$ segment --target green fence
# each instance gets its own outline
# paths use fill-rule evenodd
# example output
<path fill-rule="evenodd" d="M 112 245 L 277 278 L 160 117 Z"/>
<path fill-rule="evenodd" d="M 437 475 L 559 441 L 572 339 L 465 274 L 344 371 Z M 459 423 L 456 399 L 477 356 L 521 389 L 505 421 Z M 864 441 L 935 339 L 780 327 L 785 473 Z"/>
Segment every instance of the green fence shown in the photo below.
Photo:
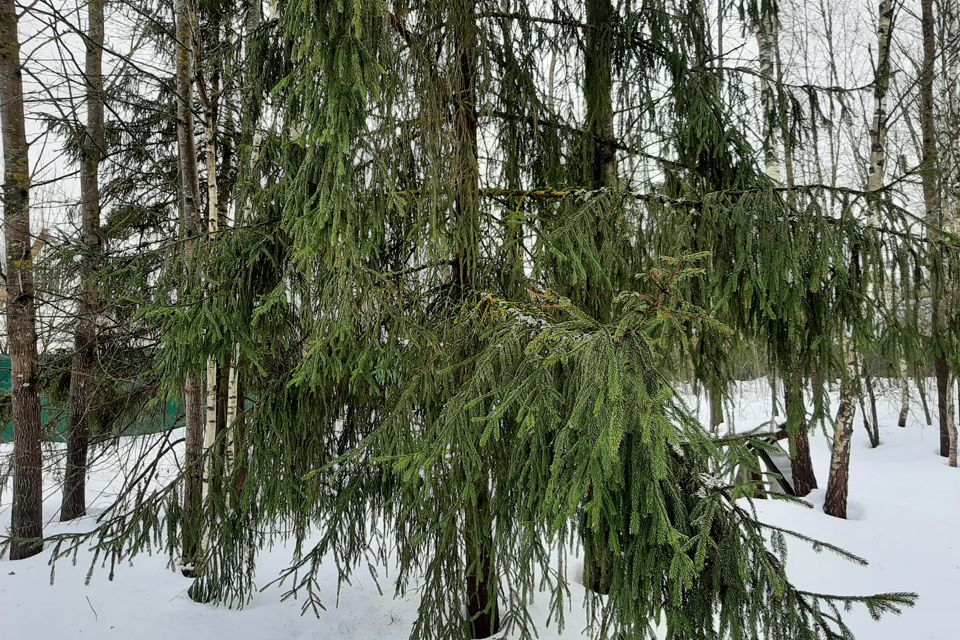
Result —
<path fill-rule="evenodd" d="M 123 435 L 132 435 L 158 432 L 178 426 L 181 422 L 183 408 L 179 399 L 170 399 L 162 406 L 149 406 L 137 411 L 134 418 L 121 418 L 113 429 Z M 67 425 L 67 408 L 64 404 L 52 402 L 41 393 L 42 421 L 45 440 L 63 440 Z M 0 442 L 11 442 L 13 438 L 13 425 L 9 418 L 9 393 L 11 389 L 11 368 L 9 356 L 0 354 L 0 408 L 0 415 L 3 421 L 0 425 Z"/>

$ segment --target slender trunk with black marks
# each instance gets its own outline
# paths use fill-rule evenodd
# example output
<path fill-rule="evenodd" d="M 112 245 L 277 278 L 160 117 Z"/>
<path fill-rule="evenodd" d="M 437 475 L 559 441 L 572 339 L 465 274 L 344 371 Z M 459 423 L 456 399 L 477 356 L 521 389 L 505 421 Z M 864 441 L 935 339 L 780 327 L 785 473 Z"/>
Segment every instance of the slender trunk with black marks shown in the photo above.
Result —
<path fill-rule="evenodd" d="M 841 387 L 840 402 L 834 425 L 834 436 L 830 469 L 824 505 L 824 511 L 829 515 L 840 518 L 846 518 L 849 477 L 849 462 L 856 402 L 854 382 L 844 382 Z M 847 338 L 843 338 L 842 348 L 848 360 L 846 364 L 848 371 L 855 369 L 854 351 L 845 344 Z"/>
<path fill-rule="evenodd" d="M 894 12 L 892 0 L 880 0 L 878 11 L 878 49 L 874 85 L 874 114 L 870 133 L 871 139 L 867 184 L 867 191 L 872 194 L 881 191 L 884 182 L 886 158 L 886 144 L 888 125 L 888 93 L 891 71 L 890 55 Z M 864 382 L 870 398 L 870 425 L 871 442 L 874 447 L 879 445 L 879 428 L 872 378 L 867 373 Z M 875 225 L 879 224 L 879 203 L 873 198 L 870 203 L 870 222 Z M 904 392 L 902 396 L 901 419 L 905 422 L 908 411 L 909 394 Z M 888 296 L 888 291 L 872 292 L 881 296 Z M 901 361 L 901 369 L 905 368 Z M 904 379 L 901 384 L 907 384 Z"/>
<path fill-rule="evenodd" d="M 212 82 L 209 89 L 201 74 L 198 82 L 200 100 L 203 106 L 203 123 L 207 195 L 207 234 L 212 237 L 218 233 L 220 214 L 217 147 L 217 117 L 215 103 L 216 82 Z M 213 356 L 207 358 L 206 375 L 206 403 L 205 426 L 202 449 L 205 462 L 202 489 L 202 499 L 205 503 L 217 474 L 216 464 L 217 458 L 213 450 L 220 428 L 220 417 L 221 375 L 222 367 Z M 196 566 L 197 572 L 201 571 L 202 567 Z M 195 46 L 194 57 L 198 57 Z"/>
<path fill-rule="evenodd" d="M 832 447 L 830 472 L 824 510 L 829 515 L 846 518 L 849 471 L 849 464 L 854 417 L 858 400 L 858 377 L 855 354 L 847 336 L 843 334 L 840 345 L 844 356 L 846 374 L 841 384 L 840 401 L 834 425 L 834 441 Z M 887 97 L 890 75 L 890 49 L 893 27 L 893 11 L 892 0 L 880 0 L 878 11 L 878 56 L 874 86 L 874 117 L 871 132 L 871 149 L 866 190 L 872 193 L 880 190 L 883 185 L 886 155 L 885 146 L 887 127 Z M 868 432 L 872 443 L 879 441 L 879 431 L 875 416 L 876 410 L 871 381 L 867 378 L 868 390 L 870 394 L 873 426 L 868 425 Z M 876 202 L 869 202 L 872 208 L 876 207 Z"/>
<path fill-rule="evenodd" d="M 957 105 L 957 83 L 960 79 L 960 66 L 955 43 L 960 35 L 960 22 L 958 18 L 958 9 L 954 3 L 947 2 L 940 5 L 944 33 L 941 39 L 943 50 L 941 57 L 944 69 L 944 79 L 942 83 L 942 101 L 945 105 L 945 139 L 942 144 L 942 178 L 944 200 L 941 200 L 940 229 L 949 233 L 956 233 L 960 215 L 960 147 L 958 140 L 960 133 L 960 109 Z M 957 467 L 957 417 L 955 410 L 953 381 L 958 377 L 952 370 L 948 376 L 945 411 L 946 419 L 948 464 L 952 467 Z M 946 330 L 949 325 L 948 309 L 953 308 L 957 299 L 956 285 L 951 278 L 942 277 L 938 299 L 940 327 Z"/>
<path fill-rule="evenodd" d="M 905 428 L 909 416 L 910 396 L 909 385 L 910 379 L 910 375 L 905 363 L 901 360 L 900 367 L 901 401 L 901 408 L 898 417 L 898 427 Z"/>
<path fill-rule="evenodd" d="M 776 23 L 776 16 L 772 14 L 760 17 L 756 26 L 761 78 L 761 108 L 763 112 L 763 144 L 765 173 L 778 184 L 782 178 L 780 162 L 778 157 L 779 133 L 780 127 L 778 123 L 775 84 L 776 73 L 775 66 L 775 45 L 777 36 Z"/>

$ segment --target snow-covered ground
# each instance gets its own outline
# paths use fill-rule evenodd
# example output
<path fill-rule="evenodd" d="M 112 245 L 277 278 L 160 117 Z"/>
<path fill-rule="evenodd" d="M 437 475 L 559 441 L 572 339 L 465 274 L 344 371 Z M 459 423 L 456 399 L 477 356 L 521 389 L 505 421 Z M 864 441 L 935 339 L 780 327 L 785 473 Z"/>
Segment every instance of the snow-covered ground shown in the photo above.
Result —
<path fill-rule="evenodd" d="M 813 509 L 771 501 L 758 501 L 762 518 L 836 544 L 870 560 L 870 567 L 856 567 L 828 554 L 818 554 L 801 545 L 792 543 L 788 566 L 792 577 L 803 588 L 836 594 L 915 590 L 920 596 L 917 606 L 901 615 L 873 622 L 865 612 L 850 613 L 851 625 L 860 640 L 942 640 L 955 637 L 960 591 L 960 470 L 948 468 L 944 459 L 937 456 L 938 438 L 937 428 L 926 426 L 917 401 L 906 429 L 897 428 L 898 394 L 892 392 L 879 400 L 882 445 L 871 450 L 858 414 L 852 455 L 850 489 L 850 521 L 827 517 L 821 509 L 829 461 L 829 442 L 819 429 L 812 439 L 812 455 L 821 488 L 809 496 Z M 336 575 L 332 568 L 321 574 L 321 584 L 329 596 L 320 618 L 300 615 L 300 601 L 281 602 L 281 589 L 259 592 L 243 611 L 192 603 L 186 592 L 189 581 L 167 568 L 167 557 L 139 556 L 132 565 L 118 567 L 111 582 L 106 568 L 97 570 L 86 586 L 89 557 L 81 554 L 75 566 L 65 559 L 56 564 L 56 581 L 51 585 L 47 554 L 16 562 L 0 559 L 0 638 L 29 637 L 33 640 L 66 640 L 83 637 L 134 640 L 216 637 L 250 639 L 296 638 L 404 640 L 416 615 L 417 595 L 395 600 L 389 592 L 381 596 L 371 579 L 360 575 L 336 597 Z M 765 380 L 743 384 L 731 403 L 736 429 L 750 428 L 770 418 L 769 389 Z M 95 510 L 109 504 L 123 477 L 125 448 L 101 455 L 88 484 Z M 258 566 L 258 582 L 265 585 L 290 562 L 289 549 L 279 548 L 262 553 Z M 59 498 L 54 477 L 49 479 L 46 534 L 91 527 L 92 518 L 66 526 L 55 521 Z M 582 638 L 583 616 L 572 610 L 562 635 L 553 628 L 541 630 L 541 638 Z M 9 527 L 9 490 L 0 504 L 0 531 Z M 545 598 L 534 606 L 534 619 L 546 622 Z M 582 600 L 582 587 L 572 583 L 574 610 Z M 2 446 L 0 456 L 9 453 L 9 445 Z"/>

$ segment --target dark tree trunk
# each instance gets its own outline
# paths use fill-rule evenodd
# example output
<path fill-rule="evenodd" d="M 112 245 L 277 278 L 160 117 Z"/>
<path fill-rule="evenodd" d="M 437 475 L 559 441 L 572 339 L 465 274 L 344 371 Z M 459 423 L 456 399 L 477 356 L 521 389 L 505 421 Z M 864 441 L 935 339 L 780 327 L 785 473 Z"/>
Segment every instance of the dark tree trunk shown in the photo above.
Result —
<path fill-rule="evenodd" d="M 586 128 L 589 134 L 586 184 L 592 189 L 613 188 L 617 181 L 617 169 L 614 142 L 614 114 L 611 94 L 613 86 L 612 31 L 614 9 L 611 0 L 585 0 L 586 21 L 589 26 L 585 33 L 584 98 L 586 106 Z M 613 569 L 612 552 L 606 543 L 607 536 L 587 531 L 580 534 L 584 550 L 584 582 L 586 587 L 599 594 L 609 593 Z M 604 298 L 598 300 L 597 308 L 591 310 L 600 322 L 609 322 L 611 301 Z M 599 230 L 595 239 L 598 251 L 602 251 L 605 239 Z M 711 394 L 711 401 L 720 396 Z"/>
<path fill-rule="evenodd" d="M 93 413 L 91 402 L 94 383 L 93 379 L 97 348 L 96 323 L 99 304 L 97 286 L 95 280 L 100 261 L 101 245 L 100 222 L 100 200 L 98 172 L 104 148 L 104 118 L 102 64 L 102 51 L 104 36 L 104 0 L 89 0 L 87 5 L 88 15 L 85 68 L 87 123 L 82 149 L 81 170 L 82 232 L 84 251 L 80 266 L 80 290 L 77 324 L 74 337 L 75 347 L 71 371 L 66 463 L 61 511 L 61 520 L 69 520 L 86 515 L 85 484 L 87 470 L 87 456 Z"/>
<path fill-rule="evenodd" d="M 722 395 L 718 389 L 711 389 L 709 392 L 710 414 L 710 428 L 713 433 L 717 433 L 719 426 L 724 421 Z"/>
<path fill-rule="evenodd" d="M 611 0 L 586 0 L 586 20 L 590 28 L 586 31 L 584 91 L 586 106 L 586 127 L 591 136 L 592 161 L 589 165 L 592 173 L 591 180 L 593 188 L 612 188 L 617 182 L 617 168 L 614 141 L 614 114 L 611 94 L 613 86 L 612 75 L 612 33 L 614 10 Z"/>
<path fill-rule="evenodd" d="M 943 355 L 938 355 L 935 360 L 935 370 L 937 390 L 939 430 L 939 454 L 944 457 L 948 457 L 950 445 L 948 422 L 949 418 L 947 406 L 948 404 L 949 382 L 950 370 L 946 359 Z"/>
<path fill-rule="evenodd" d="M 925 382 L 922 381 L 918 386 L 918 389 L 926 425 L 931 427 L 932 423 L 932 417 L 928 401 Z"/>
<path fill-rule="evenodd" d="M 939 239 L 943 224 L 943 215 L 938 172 L 939 168 L 936 128 L 933 97 L 934 67 L 936 62 L 935 39 L 935 21 L 933 0 L 921 0 L 921 24 L 923 56 L 920 83 L 920 105 L 922 144 L 922 184 L 928 237 L 935 241 Z M 936 350 L 934 365 L 937 382 L 940 438 L 940 456 L 949 456 L 949 436 L 947 411 L 950 369 L 939 341 L 935 339 Z M 944 261 L 935 261 L 931 268 L 931 300 L 933 333 L 935 337 L 946 330 L 945 308 L 941 301 L 943 280 L 940 265 Z"/>
<path fill-rule="evenodd" d="M 779 416 L 778 401 L 778 395 L 776 377 L 772 375 L 768 375 L 768 381 L 770 386 L 771 396 L 771 415 L 775 418 Z"/>
<path fill-rule="evenodd" d="M 229 378 L 232 358 L 228 355 L 223 360 L 218 369 L 218 392 L 216 412 L 217 428 L 217 437 L 220 438 L 226 432 L 230 385 Z"/>
<path fill-rule="evenodd" d="M 185 524 L 183 546 L 183 560 L 185 567 L 184 574 L 193 578 L 193 571 L 199 546 L 199 529 L 196 525 L 201 496 L 202 472 L 200 453 L 202 449 L 203 429 L 203 388 L 199 378 L 193 377 L 186 380 L 184 387 L 186 433 L 184 463 L 184 487 L 183 504 Z"/>
<path fill-rule="evenodd" d="M 785 399 L 785 408 L 793 479 L 796 495 L 801 497 L 809 494 L 817 485 L 810 454 L 808 434 L 808 427 L 799 375 L 791 373 L 784 377 Z"/>
<path fill-rule="evenodd" d="M 584 518 L 580 525 L 583 529 L 580 534 L 584 552 L 584 586 L 597 594 L 604 595 L 609 594 L 613 576 L 612 555 L 606 537 L 595 535 Z"/>
<path fill-rule="evenodd" d="M 237 368 L 236 397 L 236 405 L 233 428 L 233 436 L 235 479 L 235 486 L 238 494 L 242 494 L 247 476 L 247 451 L 246 434 L 244 377 L 240 368 L 240 362 L 238 358 L 234 364 Z"/>
<path fill-rule="evenodd" d="M 181 195 L 181 231 L 184 238 L 184 269 L 192 268 L 193 246 L 202 231 L 202 222 L 198 211 L 199 195 L 199 183 L 193 113 L 193 33 L 191 15 L 193 10 L 190 0 L 176 0 L 174 7 L 177 37 L 175 52 L 175 63 L 177 98 L 177 125 Z M 203 390 L 202 381 L 196 377 L 189 377 L 184 386 L 186 432 L 184 493 L 183 502 L 185 522 L 183 546 L 186 574 L 192 574 L 199 545 L 199 527 L 197 523 L 203 472 L 200 462 L 204 431 Z"/>
<path fill-rule="evenodd" d="M 486 638 L 496 633 L 499 629 L 499 617 L 497 601 L 497 579 L 493 562 L 492 516 L 489 512 L 488 492 L 485 487 L 483 491 L 478 497 L 476 508 L 467 510 L 465 522 L 465 542 L 468 566 L 466 574 L 467 612 L 473 638 Z"/>
<path fill-rule="evenodd" d="M 819 370 L 815 369 L 811 373 L 810 378 L 811 390 L 814 409 L 812 419 L 813 423 L 821 422 L 825 420 L 825 401 L 824 403 L 825 392 L 822 374 Z"/>
<path fill-rule="evenodd" d="M 454 229 L 456 250 L 453 259 L 454 298 L 464 302 L 475 282 L 480 236 L 478 140 L 478 116 L 476 108 L 477 48 L 477 30 L 474 0 L 458 0 L 451 12 L 451 24 L 457 68 L 455 93 L 453 99 L 457 173 L 457 192 Z M 482 638 L 496 633 L 499 628 L 497 581 L 493 559 L 493 519 L 489 509 L 489 481 L 485 477 L 476 488 L 476 504 L 467 508 L 464 521 L 464 543 L 466 555 L 466 604 L 473 637 Z"/>
<path fill-rule="evenodd" d="M 864 416 L 864 423 L 867 430 L 872 449 L 878 447 L 880 443 L 879 429 L 877 413 L 875 389 L 874 389 L 872 377 L 867 374 L 864 378 L 864 383 L 866 387 L 870 408 L 869 421 L 865 411 Z"/>
<path fill-rule="evenodd" d="M 9 555 L 11 560 L 24 559 L 42 551 L 42 479 L 41 424 L 35 305 L 29 207 L 29 176 L 28 143 L 26 139 L 17 13 L 14 0 L 0 0 L 0 115 L 4 161 L 3 211 L 6 258 L 7 328 L 10 350 L 12 385 L 12 417 L 14 429 L 13 498 L 10 535 L 12 539 Z"/>

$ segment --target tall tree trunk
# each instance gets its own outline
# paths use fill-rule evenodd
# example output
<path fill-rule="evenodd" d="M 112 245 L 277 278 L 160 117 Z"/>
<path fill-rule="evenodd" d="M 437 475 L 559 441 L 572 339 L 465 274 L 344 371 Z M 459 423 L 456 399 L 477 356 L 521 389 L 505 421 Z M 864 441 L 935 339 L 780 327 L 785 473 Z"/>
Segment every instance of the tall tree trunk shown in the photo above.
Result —
<path fill-rule="evenodd" d="M 501 289 L 503 294 L 509 297 L 522 297 L 528 285 L 524 267 L 524 237 L 523 216 L 524 198 L 519 196 L 511 199 L 511 206 L 503 217 L 503 231 L 504 237 L 502 250 L 504 265 L 501 278 Z M 521 126 L 519 122 L 511 119 L 505 123 L 504 150 L 504 176 L 508 188 L 519 193 L 523 185 L 522 175 L 523 141 L 520 134 Z M 513 36 L 512 21 L 504 20 L 502 24 L 502 39 L 505 59 L 516 65 L 516 57 L 513 47 Z M 523 108 L 519 105 L 511 105 L 510 109 Z"/>
<path fill-rule="evenodd" d="M 936 59 L 935 40 L 935 21 L 933 0 L 921 0 L 922 66 L 920 82 L 922 151 L 922 184 L 928 237 L 935 242 L 939 240 L 944 221 L 940 192 L 938 155 L 935 120 L 933 90 Z M 938 336 L 946 331 L 946 309 L 942 302 L 943 279 L 940 264 L 934 264 L 931 269 L 932 334 L 935 351 L 934 368 L 937 381 L 940 440 L 940 455 L 948 458 L 950 447 L 949 420 L 948 406 L 951 402 L 950 368 L 942 349 Z"/>
<path fill-rule="evenodd" d="M 960 23 L 958 19 L 958 8 L 952 1 L 939 5 L 943 15 L 942 53 L 940 57 L 943 62 L 942 100 L 945 106 L 943 153 L 940 159 L 946 200 L 946 207 L 941 200 L 941 229 L 956 234 L 960 216 L 960 109 L 958 105 L 957 84 L 960 80 L 960 48 L 956 43 L 960 33 Z M 946 402 L 949 467 L 957 467 L 957 418 L 953 396 L 955 373 L 950 372 Z M 945 278 L 940 283 L 944 285 L 940 293 L 940 322 L 942 327 L 948 327 L 947 317 L 948 309 L 954 309 L 958 300 L 956 284 Z M 956 388 L 960 396 L 960 385 Z"/>
<path fill-rule="evenodd" d="M 217 131 L 218 123 L 216 101 L 219 88 L 217 71 L 212 72 L 209 88 L 203 74 L 196 71 L 201 50 L 196 35 L 193 39 L 193 57 L 199 100 L 203 108 L 204 155 L 205 161 L 207 196 L 206 231 L 210 239 L 218 233 L 221 213 L 220 193 L 218 180 Z M 206 366 L 206 401 L 205 424 L 202 444 L 203 472 L 201 490 L 201 505 L 206 505 L 211 493 L 219 488 L 221 473 L 219 452 L 214 450 L 218 435 L 222 433 L 225 414 L 222 398 L 224 391 L 223 368 L 216 358 L 208 356 Z M 205 571 L 203 559 L 209 544 L 210 529 L 203 523 L 199 523 L 199 540 L 193 574 L 198 577 Z M 201 588 L 196 582 L 189 592 L 190 597 L 196 601 L 205 602 L 211 599 L 212 594 Z"/>
<path fill-rule="evenodd" d="M 476 83 L 478 70 L 477 29 L 474 0 L 457 0 L 451 12 L 451 26 L 454 43 L 454 57 L 457 67 L 454 101 L 454 126 L 457 185 L 453 228 L 455 251 L 453 262 L 453 280 L 456 298 L 464 300 L 474 285 L 478 259 L 480 236 L 478 140 L 478 119 L 476 100 Z M 489 509 L 489 479 L 484 477 L 476 488 L 476 503 L 466 509 L 464 521 L 464 544 L 466 556 L 466 608 L 473 638 L 488 637 L 499 630 L 497 578 L 493 561 L 493 519 Z"/>
<path fill-rule="evenodd" d="M 205 152 L 207 187 L 207 233 L 212 237 L 219 231 L 219 195 L 217 175 L 216 120 L 212 95 L 207 93 L 205 84 L 201 79 L 200 86 L 200 95 L 204 108 L 204 119 L 203 123 L 205 142 Z M 205 471 L 203 481 L 202 495 L 204 502 L 209 494 L 215 471 L 214 466 L 216 457 L 212 451 L 218 432 L 218 417 L 219 409 L 221 369 L 216 359 L 210 356 L 207 361 L 206 374 L 206 423 L 203 442 L 203 453 L 205 460 Z"/>
<path fill-rule="evenodd" d="M 247 449 L 245 427 L 243 382 L 240 372 L 240 348 L 235 344 L 233 357 L 228 376 L 226 418 L 227 436 L 225 461 L 225 476 L 233 475 L 235 491 L 239 494 L 243 490 L 246 479 Z M 249 158 L 248 169 L 253 171 L 258 158 L 263 135 L 257 125 L 258 110 L 241 107 L 241 118 L 246 118 L 253 131 L 251 142 L 252 148 Z M 262 4 L 260 0 L 246 0 L 245 4 L 247 8 L 244 26 L 247 43 L 263 21 Z M 248 202 L 240 202 L 236 204 L 234 225 L 238 227 L 243 224 L 244 215 L 248 207 Z M 221 223 L 226 225 L 227 196 L 221 199 Z M 224 151 L 224 161 L 220 171 L 229 171 L 230 146 Z M 233 131 L 231 111 L 227 110 L 228 131 Z M 225 145 L 229 145 L 231 137 L 228 133 Z M 240 130 L 244 129 L 242 120 Z"/>
<path fill-rule="evenodd" d="M 759 26 L 760 40 L 763 44 L 761 64 L 766 66 L 764 73 L 772 72 L 772 79 L 764 78 L 764 91 L 768 96 L 767 101 L 777 100 L 775 106 L 771 102 L 765 124 L 769 130 L 768 163 L 776 161 L 776 137 L 778 132 L 783 146 L 783 157 L 788 203 L 793 209 L 796 205 L 796 197 L 793 189 L 796 184 L 788 115 L 789 103 L 783 84 L 783 68 L 779 45 L 778 16 L 772 12 L 765 18 L 761 19 Z M 797 496 L 804 496 L 817 486 L 810 453 L 809 438 L 809 426 L 804 405 L 801 371 L 785 371 L 784 375 L 785 407 L 792 471 L 795 489 Z M 779 177 L 779 164 L 771 177 Z M 774 170 L 770 165 L 768 171 Z"/>
<path fill-rule="evenodd" d="M 94 369 L 96 361 L 97 341 L 96 323 L 99 306 L 99 297 L 95 280 L 100 262 L 101 245 L 100 222 L 100 200 L 98 172 L 105 145 L 102 64 L 102 55 L 104 36 L 104 0 L 88 0 L 88 29 L 86 41 L 85 71 L 87 123 L 82 149 L 81 167 L 82 234 L 84 250 L 80 266 L 80 290 L 77 324 L 74 339 L 75 348 L 71 370 L 66 462 L 61 511 L 61 520 L 65 521 L 86 515 L 85 482 L 87 471 L 87 456 L 93 412 L 91 403 Z"/>
<path fill-rule="evenodd" d="M 611 0 L 586 0 L 586 17 L 588 28 L 586 32 L 584 91 L 586 107 L 586 127 L 591 137 L 592 160 L 589 164 L 591 173 L 591 187 L 612 189 L 617 183 L 617 169 L 614 133 L 614 113 L 612 99 L 613 82 L 612 77 L 613 58 L 612 43 L 612 33 L 614 10 Z"/>
<path fill-rule="evenodd" d="M 878 49 L 874 85 L 874 111 L 871 129 L 871 140 L 867 184 L 867 191 L 872 194 L 881 190 L 884 182 L 886 158 L 886 142 L 888 126 L 888 92 L 891 69 L 890 55 L 894 13 L 892 0 L 880 0 L 878 11 Z M 875 447 L 879 445 L 879 428 L 872 378 L 867 374 L 864 381 L 870 400 L 871 444 Z M 879 225 L 879 203 L 872 198 L 869 203 L 871 224 Z M 908 394 L 907 399 L 901 407 L 904 422 L 908 408 Z M 888 296 L 888 292 L 882 291 L 877 295 Z M 867 363 L 863 363 L 863 368 L 867 370 Z M 901 369 L 905 367 L 901 361 Z"/>
<path fill-rule="evenodd" d="M 610 0 L 585 0 L 586 28 L 584 58 L 584 99 L 586 107 L 586 129 L 590 136 L 588 147 L 590 155 L 587 162 L 586 184 L 592 189 L 614 188 L 617 183 L 617 168 L 614 141 L 614 114 L 612 98 L 613 82 L 612 31 L 615 10 Z M 588 530 L 580 534 L 584 550 L 584 585 L 596 593 L 607 594 L 611 586 L 613 565 L 612 552 L 606 543 L 609 537 L 606 533 Z M 592 312 L 601 323 L 609 321 L 610 301 L 601 298 Z M 711 409 L 715 409 L 714 400 L 719 401 L 720 395 L 716 389 L 710 389 Z M 595 241 L 601 251 L 605 240 L 598 231 Z"/>
<path fill-rule="evenodd" d="M 26 136 L 17 13 L 14 0 L 0 0 L 0 115 L 4 161 L 4 186 L 3 190 L 7 304 L 6 313 L 12 376 L 12 417 L 14 430 L 13 491 L 9 558 L 15 560 L 30 557 L 42 551 L 42 483 L 41 418 L 34 290 L 29 207 L 29 173 L 28 144 Z"/>
<path fill-rule="evenodd" d="M 832 447 L 830 472 L 824 509 L 825 513 L 845 519 L 849 476 L 849 462 L 854 418 L 858 399 L 856 361 L 853 348 L 849 343 L 847 336 L 843 335 L 841 339 L 841 348 L 845 361 L 846 375 L 841 385 L 840 403 L 834 425 L 834 441 Z M 890 74 L 890 49 L 893 27 L 893 13 L 892 0 L 881 0 L 878 9 L 878 55 L 874 85 L 874 116 L 871 131 L 871 148 L 867 184 L 868 193 L 882 189 L 885 169 L 885 146 L 887 126 L 887 96 Z M 868 427 L 872 442 L 879 437 L 875 416 L 873 431 Z M 875 401 L 872 397 L 872 387 L 870 387 L 872 413 L 876 414 Z M 871 200 L 868 205 L 875 211 L 876 203 Z"/>
<path fill-rule="evenodd" d="M 177 40 L 175 55 L 177 101 L 177 126 L 181 188 L 181 226 L 184 237 L 185 269 L 192 269 L 193 246 L 203 229 L 198 209 L 199 185 L 193 113 L 193 79 L 194 75 L 192 5 L 191 0 L 175 0 L 175 13 Z M 202 382 L 193 375 L 184 384 L 186 433 L 185 452 L 184 510 L 186 523 L 184 537 L 184 573 L 191 576 L 199 547 L 197 523 L 203 472 L 200 464 L 204 426 L 202 403 Z"/>

